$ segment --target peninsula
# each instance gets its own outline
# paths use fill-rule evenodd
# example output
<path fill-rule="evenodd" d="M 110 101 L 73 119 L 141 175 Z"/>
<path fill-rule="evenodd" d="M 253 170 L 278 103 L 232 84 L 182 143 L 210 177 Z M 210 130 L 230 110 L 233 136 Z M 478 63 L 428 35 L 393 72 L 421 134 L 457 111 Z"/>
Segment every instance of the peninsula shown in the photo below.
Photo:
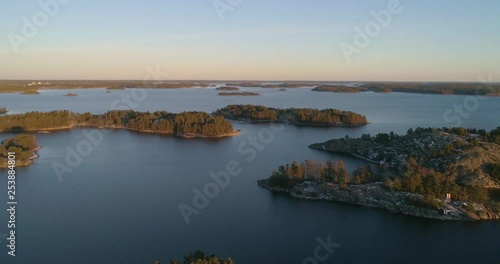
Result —
<path fill-rule="evenodd" d="M 35 137 L 30 135 L 21 134 L 4 140 L 0 143 L 0 168 L 7 168 L 9 164 L 8 165 L 8 160 L 9 152 L 15 153 L 15 166 L 20 167 L 27 166 L 33 163 L 33 160 L 38 157 L 36 153 L 40 148 L 37 144 Z"/>
<path fill-rule="evenodd" d="M 348 137 L 311 145 L 313 149 L 345 154 L 365 160 L 373 165 L 363 166 L 349 174 L 341 162 L 318 163 L 310 161 L 300 164 L 296 162 L 282 166 L 272 174 L 270 178 L 257 182 L 261 186 L 275 191 L 286 192 L 295 197 L 302 198 L 328 200 L 385 209 L 392 212 L 431 219 L 468 221 L 492 219 L 500 219 L 500 200 L 497 199 L 500 188 L 500 128 L 487 132 L 482 130 L 455 128 L 451 129 L 417 128 L 402 136 L 392 133 L 382 133 L 375 136 L 365 135 L 360 138 L 352 139 Z"/>

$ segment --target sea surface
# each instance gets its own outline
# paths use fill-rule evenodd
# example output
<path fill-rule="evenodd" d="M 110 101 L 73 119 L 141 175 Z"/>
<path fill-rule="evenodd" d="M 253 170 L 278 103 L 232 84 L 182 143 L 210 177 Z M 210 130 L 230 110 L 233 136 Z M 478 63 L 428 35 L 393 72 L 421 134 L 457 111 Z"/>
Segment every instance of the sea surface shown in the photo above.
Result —
<path fill-rule="evenodd" d="M 371 124 L 354 128 L 312 128 L 289 125 L 249 124 L 234 122 L 234 127 L 243 131 L 240 136 L 215 140 L 178 138 L 118 130 L 77 129 L 36 135 L 39 144 L 43 147 L 35 164 L 25 168 L 17 168 L 17 190 L 16 257 L 8 257 L 5 236 L 7 229 L 7 171 L 0 171 L 0 263 L 71 264 L 111 263 L 152 264 L 158 259 L 163 263 L 198 249 L 221 256 L 230 256 L 238 263 L 310 263 L 322 241 L 331 241 L 339 246 L 320 263 L 478 263 L 500 263 L 500 221 L 488 221 L 475 223 L 430 221 L 373 209 L 336 203 L 295 199 L 282 194 L 275 194 L 256 185 L 256 180 L 268 177 L 281 164 L 307 160 L 321 161 L 342 159 L 350 170 L 364 163 L 349 157 L 311 150 L 307 145 L 345 136 L 355 137 L 383 132 L 405 133 L 411 127 L 440 127 L 457 125 L 488 129 L 500 126 L 500 98 L 393 93 L 389 94 L 370 93 L 348 94 L 314 92 L 306 88 L 280 91 L 276 89 L 246 88 L 241 90 L 262 93 L 256 97 L 219 97 L 214 88 L 176 89 L 118 90 L 107 93 L 105 89 L 43 90 L 37 95 L 0 94 L 0 107 L 4 106 L 12 113 L 68 109 L 75 112 L 101 113 L 115 109 L 132 109 L 138 111 L 212 111 L 230 104 L 258 104 L 277 108 L 294 107 L 331 108 L 353 111 L 366 115 Z M 235 171 L 224 188 L 212 188 L 215 182 L 211 175 L 221 171 Z M 211 193 L 198 211 L 192 201 L 197 191 L 203 192 L 206 186 Z M 179 209 L 182 204 L 196 209 L 187 223 Z M 58 176 L 55 166 L 64 165 L 68 169 Z M 67 92 L 78 93 L 77 97 L 66 97 Z M 86 154 L 74 159 L 74 151 Z M 2 140 L 13 134 L 0 134 Z"/>

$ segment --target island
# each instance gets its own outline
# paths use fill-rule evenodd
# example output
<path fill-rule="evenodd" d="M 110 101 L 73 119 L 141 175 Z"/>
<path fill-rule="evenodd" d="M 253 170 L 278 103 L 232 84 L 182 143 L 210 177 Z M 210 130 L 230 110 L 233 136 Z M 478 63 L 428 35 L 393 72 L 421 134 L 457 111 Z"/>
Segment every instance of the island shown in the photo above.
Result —
<path fill-rule="evenodd" d="M 287 91 L 287 89 L 285 88 L 280 88 L 279 91 Z"/>
<path fill-rule="evenodd" d="M 365 160 L 369 165 L 364 165 L 351 173 L 346 170 L 342 161 L 328 162 L 324 163 L 309 161 L 300 164 L 296 162 L 282 166 L 267 179 L 258 181 L 260 186 L 279 192 L 285 192 L 297 198 L 328 200 L 384 209 L 392 212 L 431 219 L 469 221 L 493 219 L 500 219 L 500 202 L 498 195 L 500 188 L 500 128 L 487 132 L 483 130 L 456 128 L 418 128 L 409 130 L 407 134 L 402 136 L 392 133 L 381 133 L 374 136 L 364 135 L 360 138 L 352 139 L 348 137 L 310 145 L 314 149 L 345 154 Z"/>
<path fill-rule="evenodd" d="M 316 87 L 311 91 L 322 92 L 351 93 L 367 92 L 388 93 L 394 92 L 427 94 L 450 95 L 454 94 L 463 95 L 492 96 L 500 96 L 500 84 L 488 83 L 487 84 L 483 83 L 412 83 L 407 82 L 403 83 L 369 83 L 353 85 L 321 85 Z"/>
<path fill-rule="evenodd" d="M 347 82 L 301 82 L 297 81 L 279 82 L 265 82 L 267 83 L 242 81 L 240 82 L 236 81 L 225 85 L 231 87 L 242 87 L 281 88 L 305 88 L 314 87 L 313 91 L 324 92 L 337 92 L 347 93 L 370 92 L 387 93 L 396 92 L 429 94 L 448 95 L 452 94 L 467 95 L 496 96 L 500 96 L 500 84 L 496 83 L 464 83 L 442 82 L 366 82 L 359 83 Z M 221 81 L 154 81 L 132 80 L 128 81 L 118 80 L 63 80 L 39 81 L 13 80 L 0 80 L 0 93 L 22 92 L 24 94 L 37 94 L 32 91 L 43 89 L 77 89 L 106 88 L 112 90 L 119 90 L 127 88 L 173 89 L 190 88 L 199 88 L 212 87 Z"/>
<path fill-rule="evenodd" d="M 334 126 L 357 126 L 369 124 L 365 116 L 353 112 L 334 109 L 327 109 L 321 110 L 305 108 L 290 108 L 284 109 L 270 108 L 259 105 L 230 105 L 214 112 L 214 114 L 221 115 L 228 119 L 237 120 L 255 123 L 270 122 L 279 122 L 297 125 L 308 126 L 323 126 L 327 127 Z"/>
<path fill-rule="evenodd" d="M 95 115 L 90 113 L 75 113 L 65 110 L 45 112 L 31 112 L 20 114 L 0 116 L 0 132 L 50 131 L 70 129 L 74 127 L 82 127 L 120 129 L 124 129 L 141 132 L 167 134 L 187 138 L 192 138 L 196 137 L 205 138 L 216 138 L 234 136 L 239 134 L 239 131 L 233 129 L 231 122 L 225 120 L 223 116 L 217 115 L 212 115 L 202 112 L 193 112 L 171 113 L 163 111 L 159 111 L 151 113 L 147 112 L 139 112 L 128 110 L 117 110 Z"/>
<path fill-rule="evenodd" d="M 64 96 L 66 96 L 73 97 L 78 95 L 74 93 L 73 93 L 69 93 Z"/>
<path fill-rule="evenodd" d="M 14 153 L 15 159 L 15 167 L 20 167 L 27 166 L 33 163 L 33 160 L 39 156 L 35 152 L 41 148 L 37 144 L 35 137 L 30 135 L 21 134 L 4 140 L 0 144 L 0 168 L 8 168 L 9 164 L 9 153 Z"/>
<path fill-rule="evenodd" d="M 240 90 L 239 88 L 230 86 L 224 86 L 216 88 L 216 90 L 229 91 L 235 91 Z"/>
<path fill-rule="evenodd" d="M 7 107 L 1 107 L 0 110 L 0 115 L 6 114 L 8 112 L 6 108 Z"/>
<path fill-rule="evenodd" d="M 317 86 L 317 84 L 305 83 L 281 83 L 279 84 L 272 84 L 262 85 L 262 88 L 299 88 L 312 87 Z"/>
<path fill-rule="evenodd" d="M 227 83 L 226 86 L 231 86 L 248 87 L 259 87 L 263 86 L 259 83 L 249 82 L 243 82 L 241 83 Z"/>
<path fill-rule="evenodd" d="M 262 94 L 251 92 L 221 92 L 217 95 L 222 96 L 259 96 Z"/>
<path fill-rule="evenodd" d="M 27 95 L 36 95 L 41 94 L 36 90 L 28 90 L 26 91 L 20 92 L 20 94 Z"/>

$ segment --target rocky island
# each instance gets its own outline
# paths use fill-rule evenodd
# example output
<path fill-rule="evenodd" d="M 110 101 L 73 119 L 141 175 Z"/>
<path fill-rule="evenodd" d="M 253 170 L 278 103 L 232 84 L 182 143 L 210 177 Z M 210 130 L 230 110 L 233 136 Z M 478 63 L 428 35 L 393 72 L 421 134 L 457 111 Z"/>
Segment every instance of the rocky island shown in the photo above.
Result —
<path fill-rule="evenodd" d="M 373 165 L 363 166 L 351 173 L 347 172 L 341 161 L 322 163 L 307 161 L 301 164 L 296 162 L 282 166 L 272 174 L 270 178 L 257 182 L 260 186 L 276 191 L 285 192 L 295 197 L 302 198 L 328 200 L 384 209 L 393 212 L 430 219 L 472 221 L 477 220 L 500 219 L 500 201 L 497 195 L 500 189 L 500 128 L 488 132 L 481 130 L 455 128 L 451 129 L 417 128 L 402 136 L 393 133 L 387 134 L 379 134 L 374 137 L 367 135 L 357 139 L 344 138 L 311 145 L 312 149 L 347 154 L 367 161 Z"/>
<path fill-rule="evenodd" d="M 33 163 L 33 160 L 38 157 L 36 153 L 40 148 L 37 144 L 35 137 L 30 135 L 21 134 L 10 138 L 6 139 L 0 143 L 0 168 L 7 168 L 9 164 L 8 165 L 8 160 L 9 152 L 15 153 L 15 166 L 20 167 L 27 166 Z"/>
<path fill-rule="evenodd" d="M 7 107 L 1 107 L 0 110 L 0 115 L 6 114 L 8 112 L 6 108 Z"/>
<path fill-rule="evenodd" d="M 214 112 L 214 114 L 221 115 L 229 119 L 237 120 L 256 123 L 275 122 L 280 122 L 298 125 L 309 126 L 357 126 L 367 124 L 368 122 L 365 116 L 352 112 L 333 109 L 327 109 L 321 110 L 313 109 L 297 108 L 279 109 L 256 105 L 230 105 Z"/>

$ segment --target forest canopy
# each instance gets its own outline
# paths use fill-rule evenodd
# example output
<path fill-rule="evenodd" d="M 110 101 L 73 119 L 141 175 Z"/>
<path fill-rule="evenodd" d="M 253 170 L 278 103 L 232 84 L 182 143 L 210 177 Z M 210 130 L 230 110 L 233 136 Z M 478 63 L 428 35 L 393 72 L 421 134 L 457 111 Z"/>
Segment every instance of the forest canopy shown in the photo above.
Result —
<path fill-rule="evenodd" d="M 281 109 L 273 108 L 257 105 L 230 105 L 218 110 L 214 113 L 217 114 L 222 115 L 230 119 L 240 119 L 249 120 L 253 122 L 284 122 L 293 124 L 306 125 L 334 126 L 347 125 L 360 125 L 367 124 L 368 122 L 365 116 L 353 112 L 334 109 L 327 109 L 321 110 L 306 108 L 293 108 Z"/>

